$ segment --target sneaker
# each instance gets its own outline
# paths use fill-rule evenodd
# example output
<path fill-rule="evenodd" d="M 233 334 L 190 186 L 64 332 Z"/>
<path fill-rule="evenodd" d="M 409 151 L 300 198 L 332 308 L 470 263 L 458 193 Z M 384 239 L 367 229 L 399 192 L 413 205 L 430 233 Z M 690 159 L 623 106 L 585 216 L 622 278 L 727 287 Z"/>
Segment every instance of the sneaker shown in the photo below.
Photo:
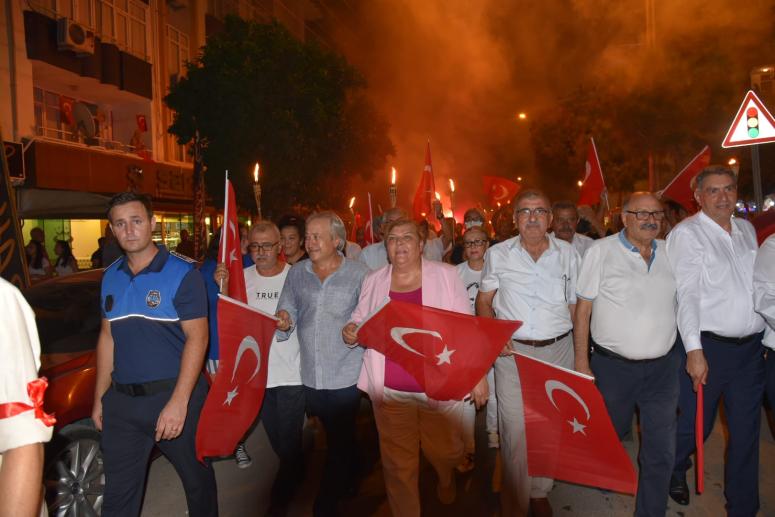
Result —
<path fill-rule="evenodd" d="M 457 471 L 461 473 L 465 473 L 469 472 L 474 469 L 474 453 L 465 453 L 463 460 L 456 468 Z"/>
<path fill-rule="evenodd" d="M 250 467 L 252 464 L 252 460 L 247 451 L 244 443 L 239 443 L 235 451 L 234 457 L 238 468 L 244 469 Z"/>
<path fill-rule="evenodd" d="M 491 448 L 499 448 L 499 436 L 498 432 L 489 432 L 488 435 L 488 447 Z"/>

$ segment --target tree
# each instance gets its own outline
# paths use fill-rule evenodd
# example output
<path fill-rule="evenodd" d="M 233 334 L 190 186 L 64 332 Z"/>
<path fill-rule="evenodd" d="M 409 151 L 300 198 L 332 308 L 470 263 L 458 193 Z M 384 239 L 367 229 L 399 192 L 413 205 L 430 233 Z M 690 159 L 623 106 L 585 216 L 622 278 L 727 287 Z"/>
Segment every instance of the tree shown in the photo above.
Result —
<path fill-rule="evenodd" d="M 321 49 L 317 43 L 300 43 L 279 23 L 259 24 L 231 16 L 226 18 L 224 31 L 209 38 L 199 58 L 187 65 L 187 75 L 171 88 L 164 101 L 176 113 L 169 131 L 183 144 L 189 143 L 198 129 L 204 142 L 203 158 L 207 169 L 205 180 L 208 195 L 216 205 L 222 204 L 224 171 L 229 170 L 240 208 L 253 210 L 252 171 L 255 161 L 261 164 L 262 210 L 266 215 L 277 216 L 294 205 L 344 208 L 348 181 L 355 173 L 367 179 L 385 165 L 387 156 L 395 153 L 387 133 L 388 125 L 365 96 L 365 80 L 341 55 Z"/>

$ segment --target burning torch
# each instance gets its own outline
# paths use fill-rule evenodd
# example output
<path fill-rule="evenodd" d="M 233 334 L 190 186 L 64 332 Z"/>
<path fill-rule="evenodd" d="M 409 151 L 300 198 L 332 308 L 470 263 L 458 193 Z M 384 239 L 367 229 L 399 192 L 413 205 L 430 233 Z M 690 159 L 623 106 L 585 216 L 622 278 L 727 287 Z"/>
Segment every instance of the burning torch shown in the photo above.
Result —
<path fill-rule="evenodd" d="M 389 189 L 389 192 L 391 208 L 395 208 L 396 206 L 397 191 L 396 182 L 396 171 L 395 167 L 392 167 L 391 182 Z"/>
<path fill-rule="evenodd" d="M 255 163 L 253 174 L 253 178 L 254 180 L 253 185 L 254 197 L 257 209 L 257 215 L 259 220 L 263 219 L 262 218 L 261 201 L 261 187 L 259 183 L 259 177 L 260 167 L 258 162 Z"/>

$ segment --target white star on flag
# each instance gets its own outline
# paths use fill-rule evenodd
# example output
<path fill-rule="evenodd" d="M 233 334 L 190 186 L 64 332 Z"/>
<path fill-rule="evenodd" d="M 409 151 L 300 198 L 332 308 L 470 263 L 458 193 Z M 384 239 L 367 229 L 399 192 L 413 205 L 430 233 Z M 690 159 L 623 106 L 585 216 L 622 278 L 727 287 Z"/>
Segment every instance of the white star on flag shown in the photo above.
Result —
<path fill-rule="evenodd" d="M 445 344 L 443 351 L 435 356 L 438 358 L 437 366 L 445 363 L 447 364 L 451 364 L 451 356 L 456 350 L 449 350 Z"/>
<path fill-rule="evenodd" d="M 223 404 L 225 405 L 229 405 L 230 406 L 234 398 L 238 395 L 238 391 L 236 385 L 231 391 L 227 392 L 226 400 L 225 400 Z"/>
<path fill-rule="evenodd" d="M 574 434 L 578 432 L 579 432 L 586 436 L 586 434 L 584 430 L 586 427 L 586 425 L 579 423 L 577 419 L 574 417 L 572 421 L 567 421 L 572 427 L 573 428 L 573 432 Z"/>

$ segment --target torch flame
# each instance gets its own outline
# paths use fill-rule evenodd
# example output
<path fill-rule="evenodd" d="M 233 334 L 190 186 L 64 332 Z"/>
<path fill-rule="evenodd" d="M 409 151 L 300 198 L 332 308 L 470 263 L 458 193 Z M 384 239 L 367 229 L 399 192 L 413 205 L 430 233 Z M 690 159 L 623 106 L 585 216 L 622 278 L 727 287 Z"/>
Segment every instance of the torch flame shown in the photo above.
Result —
<path fill-rule="evenodd" d="M 450 178 L 449 181 L 450 188 L 451 192 L 455 193 L 455 185 L 454 180 Z"/>
<path fill-rule="evenodd" d="M 394 185 L 396 184 L 396 171 L 395 167 L 391 167 L 392 171 L 391 178 L 391 184 Z"/>
<path fill-rule="evenodd" d="M 258 162 L 257 161 L 254 167 L 254 173 L 253 171 L 254 181 L 256 183 L 258 183 L 259 173 L 260 167 Z"/>
<path fill-rule="evenodd" d="M 354 205 L 355 199 L 356 199 L 355 196 L 353 196 L 350 201 L 349 204 L 349 208 L 352 209 Z"/>
<path fill-rule="evenodd" d="M 435 192 L 435 196 L 436 200 L 441 201 L 441 197 L 439 193 L 437 192 Z"/>

